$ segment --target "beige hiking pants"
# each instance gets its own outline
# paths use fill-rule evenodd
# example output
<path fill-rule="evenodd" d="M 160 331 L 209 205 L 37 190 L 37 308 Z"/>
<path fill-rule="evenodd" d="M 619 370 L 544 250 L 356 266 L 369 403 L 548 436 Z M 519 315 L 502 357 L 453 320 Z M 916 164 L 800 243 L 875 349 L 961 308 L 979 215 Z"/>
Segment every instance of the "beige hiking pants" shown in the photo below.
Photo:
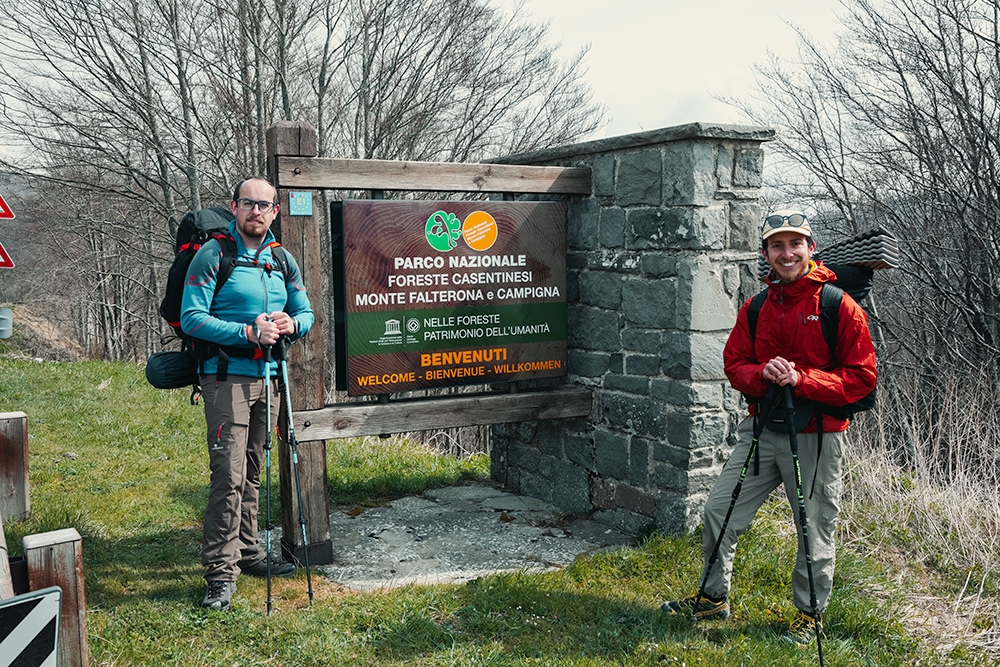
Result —
<path fill-rule="evenodd" d="M 202 376 L 202 387 L 207 429 L 208 449 L 211 474 L 209 497 L 203 529 L 202 563 L 207 569 L 205 576 L 206 581 L 236 581 L 241 560 L 251 563 L 261 560 L 266 555 L 258 539 L 258 502 L 261 473 L 265 460 L 265 442 L 267 420 L 265 379 L 230 375 L 227 380 L 216 383 L 216 375 Z M 271 427 L 276 428 L 280 404 L 276 381 L 271 379 Z"/>
<path fill-rule="evenodd" d="M 751 458 L 744 482 L 721 543 L 718 557 L 705 584 L 705 593 L 714 599 L 728 595 L 731 583 L 732 567 L 738 538 L 749 526 L 758 510 L 774 489 L 783 483 L 792 511 L 798 535 L 798 551 L 792 579 L 795 606 L 801 610 L 812 614 L 809 581 L 801 531 L 794 469 L 788 434 L 772 432 L 765 428 L 758 443 L 760 462 L 759 475 L 754 476 L 754 464 Z M 818 611 L 822 613 L 826 608 L 832 588 L 835 560 L 835 533 L 843 486 L 843 448 L 846 432 L 824 433 L 817 469 L 817 434 L 797 433 L 798 451 Z M 747 418 L 739 425 L 737 445 L 710 493 L 705 509 L 703 543 L 706 569 L 731 501 L 733 492 L 749 450 L 753 432 L 753 418 Z"/>

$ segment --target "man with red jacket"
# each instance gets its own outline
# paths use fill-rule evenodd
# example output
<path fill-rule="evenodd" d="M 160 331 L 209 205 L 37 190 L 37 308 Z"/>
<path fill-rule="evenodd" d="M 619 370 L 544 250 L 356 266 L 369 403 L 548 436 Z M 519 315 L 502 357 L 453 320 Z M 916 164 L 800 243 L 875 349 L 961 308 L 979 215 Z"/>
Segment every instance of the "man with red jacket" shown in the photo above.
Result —
<path fill-rule="evenodd" d="M 841 407 L 859 400 L 873 391 L 876 380 L 875 353 L 864 312 L 846 292 L 839 306 L 836 356 L 824 338 L 820 318 L 820 294 L 823 284 L 837 280 L 834 272 L 811 258 L 816 246 L 806 216 L 795 210 L 781 210 L 766 216 L 762 229 L 762 252 L 771 269 L 765 280 L 769 290 L 757 318 L 755 335 L 751 335 L 748 314 L 751 299 L 742 305 L 724 350 L 725 371 L 733 388 L 748 396 L 764 397 L 772 385 L 792 387 L 800 416 L 816 408 L 807 424 L 799 429 L 797 438 L 818 613 L 826 608 L 832 587 L 835 555 L 835 534 L 843 483 L 843 448 L 849 421 L 825 413 L 822 406 Z M 711 491 L 705 507 L 703 541 L 705 565 L 702 576 L 704 584 L 698 595 L 662 604 L 663 611 L 703 620 L 729 617 L 728 598 L 737 539 L 748 528 L 757 510 L 782 482 L 791 507 L 797 507 L 796 480 L 786 424 L 766 423 L 758 442 L 754 472 L 747 474 L 735 504 L 731 499 L 750 451 L 754 422 L 762 412 L 758 401 L 738 429 L 738 444 Z M 815 628 L 801 527 L 798 527 L 799 547 L 791 583 L 798 612 L 784 639 L 803 646 L 815 640 Z M 734 507 L 724 535 L 719 539 L 730 503 Z M 718 560 L 709 569 L 709 560 L 719 540 Z"/>

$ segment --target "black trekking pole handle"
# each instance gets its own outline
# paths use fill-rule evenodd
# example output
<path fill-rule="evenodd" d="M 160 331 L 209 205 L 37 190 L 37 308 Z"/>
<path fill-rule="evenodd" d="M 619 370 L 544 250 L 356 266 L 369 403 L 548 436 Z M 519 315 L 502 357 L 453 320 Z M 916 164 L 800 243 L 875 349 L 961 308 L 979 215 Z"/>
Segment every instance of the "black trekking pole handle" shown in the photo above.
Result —
<path fill-rule="evenodd" d="M 751 461 L 757 449 L 759 440 L 776 398 L 777 385 L 771 383 L 761 404 L 761 413 L 756 415 L 751 443 L 737 482 L 732 491 L 731 501 L 714 546 L 707 563 L 705 569 L 699 589 L 699 596 L 707 597 L 704 588 L 717 560 L 721 546 L 721 544 L 739 496 Z"/>
<path fill-rule="evenodd" d="M 791 386 L 783 385 L 784 404 L 789 435 L 790 447 L 793 460 L 799 516 L 799 522 L 801 527 L 810 593 L 810 598 L 815 628 L 819 663 L 820 667 L 824 665 L 821 635 L 820 618 L 818 611 L 818 604 L 812 566 L 811 550 L 809 540 L 804 496 L 802 490 L 801 471 L 798 453 L 797 435 L 793 416 L 795 410 L 793 394 Z"/>
<path fill-rule="evenodd" d="M 274 344 L 275 352 L 274 357 L 279 363 L 284 361 L 286 358 L 287 350 L 290 345 L 287 335 L 281 335 Z"/>

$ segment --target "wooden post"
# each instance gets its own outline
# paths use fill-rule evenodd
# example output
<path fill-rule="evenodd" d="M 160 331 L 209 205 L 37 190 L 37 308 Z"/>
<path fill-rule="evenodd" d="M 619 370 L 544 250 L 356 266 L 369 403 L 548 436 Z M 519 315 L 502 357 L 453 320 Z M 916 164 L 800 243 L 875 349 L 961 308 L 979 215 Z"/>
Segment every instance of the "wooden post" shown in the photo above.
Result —
<path fill-rule="evenodd" d="M 23 537 L 23 544 L 28 573 L 30 591 L 40 590 L 52 586 L 59 586 L 62 591 L 58 664 L 62 667 L 89 667 L 89 648 L 87 639 L 83 565 L 81 537 L 76 529 L 70 528 Z"/>
<path fill-rule="evenodd" d="M 299 264 L 316 319 L 310 333 L 290 349 L 287 362 L 292 406 L 295 410 L 322 408 L 325 404 L 325 360 L 327 337 L 328 279 L 322 267 L 318 221 L 323 219 L 320 192 L 310 191 L 313 203 L 311 215 L 290 215 L 288 190 L 278 181 L 277 156 L 315 157 L 317 153 L 316 130 L 306 123 L 283 121 L 267 130 L 268 167 L 270 176 L 277 187 L 281 211 L 275 225 L 279 241 L 292 255 Z M 325 440 L 298 442 L 299 475 L 310 565 L 328 564 L 334 562 L 330 529 Z M 299 520 L 299 507 L 287 443 L 282 443 L 279 449 L 282 536 L 281 544 L 284 557 L 302 562 L 306 552 Z M 279 430 L 283 437 L 287 432 L 287 409 L 283 398 Z"/>
<path fill-rule="evenodd" d="M 0 413 L 0 515 L 10 520 L 22 518 L 30 512 L 30 497 L 28 475 L 28 444 L 27 415 L 22 412 Z"/>
<path fill-rule="evenodd" d="M 14 597 L 14 590 L 5 535 L 3 528 L 3 523 L 2 512 L 0 512 L 0 600 Z"/>

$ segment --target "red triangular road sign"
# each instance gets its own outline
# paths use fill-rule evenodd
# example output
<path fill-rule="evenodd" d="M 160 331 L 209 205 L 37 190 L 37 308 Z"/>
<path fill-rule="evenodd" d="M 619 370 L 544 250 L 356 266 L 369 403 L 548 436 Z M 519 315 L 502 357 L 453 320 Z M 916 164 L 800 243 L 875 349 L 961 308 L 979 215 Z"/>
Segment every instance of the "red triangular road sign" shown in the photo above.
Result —
<path fill-rule="evenodd" d="M 0 196 L 0 219 L 14 219 L 15 217 L 13 212 L 4 200 L 2 196 Z"/>
<path fill-rule="evenodd" d="M 10 256 L 0 243 L 0 268 L 14 268 L 14 263 Z"/>

